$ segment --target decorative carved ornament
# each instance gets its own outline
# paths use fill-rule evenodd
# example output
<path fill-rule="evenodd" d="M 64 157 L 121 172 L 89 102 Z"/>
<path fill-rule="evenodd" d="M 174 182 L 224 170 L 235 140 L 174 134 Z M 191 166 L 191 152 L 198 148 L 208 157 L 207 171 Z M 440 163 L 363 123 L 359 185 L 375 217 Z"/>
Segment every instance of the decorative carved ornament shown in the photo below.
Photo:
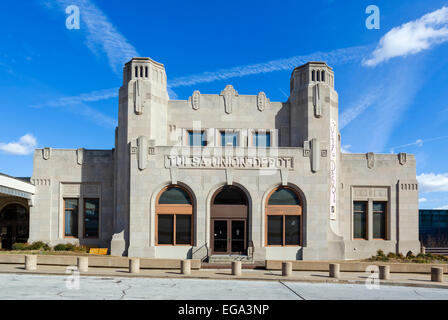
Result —
<path fill-rule="evenodd" d="M 196 90 L 197 91 L 194 91 L 192 96 L 191 99 L 192 108 L 195 110 L 198 110 L 200 107 L 200 100 L 201 94 L 200 96 L 200 91 Z"/>
<path fill-rule="evenodd" d="M 259 111 L 263 111 L 269 106 L 270 102 L 271 101 L 267 98 L 265 93 L 264 92 L 260 92 L 257 97 L 257 107 Z"/>
<path fill-rule="evenodd" d="M 372 152 L 370 152 L 366 154 L 367 160 L 367 166 L 370 170 L 371 169 L 374 167 L 375 158 L 374 160 L 374 153 Z"/>
<path fill-rule="evenodd" d="M 407 154 L 405 153 L 399 153 L 398 156 L 400 165 L 402 165 L 406 164 L 407 158 Z"/>
<path fill-rule="evenodd" d="M 239 96 L 238 95 L 238 92 L 234 89 L 232 85 L 227 85 L 223 91 L 221 91 L 220 95 L 223 96 L 224 100 L 225 112 L 228 114 L 232 113 L 233 106 L 235 102 L 235 97 Z"/>
<path fill-rule="evenodd" d="M 42 151 L 44 161 L 45 160 L 49 160 L 51 156 L 51 148 L 47 147 L 45 147 Z"/>
<path fill-rule="evenodd" d="M 314 107 L 315 117 L 318 118 L 322 117 L 323 112 L 322 108 L 321 95 L 321 87 L 319 84 L 315 84 L 313 90 L 313 101 Z"/>
<path fill-rule="evenodd" d="M 139 115 L 143 114 L 143 110 L 144 104 L 145 94 L 144 89 L 143 80 L 137 79 L 134 83 L 134 109 L 136 114 Z"/>
<path fill-rule="evenodd" d="M 76 152 L 77 154 L 77 163 L 78 165 L 82 165 L 84 162 L 84 149 L 82 148 L 78 148 Z"/>

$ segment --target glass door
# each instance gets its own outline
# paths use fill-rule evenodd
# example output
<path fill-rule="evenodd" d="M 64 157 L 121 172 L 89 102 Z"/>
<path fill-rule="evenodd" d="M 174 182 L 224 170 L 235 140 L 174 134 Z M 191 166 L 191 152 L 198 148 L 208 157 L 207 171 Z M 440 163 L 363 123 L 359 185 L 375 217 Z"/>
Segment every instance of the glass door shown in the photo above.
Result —
<path fill-rule="evenodd" d="M 215 253 L 224 254 L 228 253 L 228 220 L 213 220 L 213 252 Z"/>
<path fill-rule="evenodd" d="M 246 243 L 245 220 L 231 220 L 231 253 L 237 254 L 241 254 L 245 253 L 246 249 Z"/>

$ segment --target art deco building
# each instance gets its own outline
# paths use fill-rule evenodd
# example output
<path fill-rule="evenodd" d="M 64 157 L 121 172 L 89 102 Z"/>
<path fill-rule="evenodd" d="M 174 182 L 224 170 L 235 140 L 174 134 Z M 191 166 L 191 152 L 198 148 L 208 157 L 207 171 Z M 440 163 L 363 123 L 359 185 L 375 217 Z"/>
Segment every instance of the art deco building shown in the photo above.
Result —
<path fill-rule="evenodd" d="M 325 62 L 311 62 L 293 69 L 290 80 L 290 96 L 286 102 L 272 102 L 263 91 L 251 95 L 242 95 L 230 84 L 217 95 L 194 91 L 188 100 L 170 100 L 167 91 L 167 78 L 164 66 L 148 58 L 133 58 L 123 68 L 123 84 L 119 91 L 119 117 L 115 135 L 115 148 L 111 150 L 66 150 L 47 148 L 35 150 L 33 181 L 35 191 L 30 209 L 29 241 L 41 240 L 54 244 L 69 242 L 111 248 L 111 255 L 125 255 L 133 257 L 176 258 L 199 258 L 235 255 L 250 260 L 283 259 L 323 260 L 328 259 L 351 259 L 369 257 L 379 249 L 388 252 L 419 252 L 418 229 L 418 198 L 415 157 L 407 154 L 341 154 L 338 124 L 338 95 L 334 88 L 334 72 Z"/>

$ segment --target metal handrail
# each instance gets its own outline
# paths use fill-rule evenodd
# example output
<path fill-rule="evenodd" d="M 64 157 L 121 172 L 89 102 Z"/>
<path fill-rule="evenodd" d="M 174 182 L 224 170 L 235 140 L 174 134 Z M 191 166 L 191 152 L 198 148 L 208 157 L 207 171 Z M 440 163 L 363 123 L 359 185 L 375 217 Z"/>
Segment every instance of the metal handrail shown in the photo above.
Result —
<path fill-rule="evenodd" d="M 205 244 L 198 248 L 192 253 L 192 257 L 204 247 L 206 248 L 206 254 L 205 256 L 201 258 L 201 262 L 202 262 L 208 258 L 209 254 L 209 252 L 208 243 L 205 243 Z"/>

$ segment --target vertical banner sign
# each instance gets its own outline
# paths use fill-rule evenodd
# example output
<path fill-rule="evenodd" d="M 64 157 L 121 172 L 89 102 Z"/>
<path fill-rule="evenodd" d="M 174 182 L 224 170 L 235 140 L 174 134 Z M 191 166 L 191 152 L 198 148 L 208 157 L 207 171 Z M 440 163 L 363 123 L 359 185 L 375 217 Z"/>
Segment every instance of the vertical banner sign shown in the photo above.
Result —
<path fill-rule="evenodd" d="M 337 158 L 337 125 L 335 120 L 331 120 L 330 129 L 330 170 L 329 175 L 330 173 L 330 220 L 336 220 L 336 215 L 337 193 L 337 162 L 336 164 Z"/>

